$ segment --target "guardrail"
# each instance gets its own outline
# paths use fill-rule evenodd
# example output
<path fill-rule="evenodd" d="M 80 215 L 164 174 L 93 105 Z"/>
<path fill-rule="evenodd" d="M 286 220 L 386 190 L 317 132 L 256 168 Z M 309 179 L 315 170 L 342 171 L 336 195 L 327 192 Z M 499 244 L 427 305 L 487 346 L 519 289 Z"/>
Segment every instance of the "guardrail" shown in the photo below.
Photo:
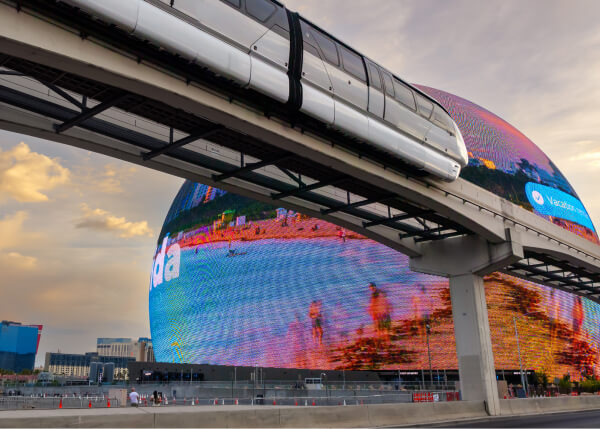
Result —
<path fill-rule="evenodd" d="M 164 406 L 209 406 L 242 405 L 259 406 L 263 405 L 282 406 L 331 406 L 340 405 L 344 406 L 399 403 L 424 402 L 447 402 L 460 400 L 460 394 L 455 391 L 420 391 L 416 392 L 402 391 L 391 393 L 380 393 L 365 395 L 339 395 L 325 396 L 315 395 L 308 391 L 306 395 L 275 396 L 259 394 L 252 396 L 230 397 L 213 397 L 209 398 L 197 396 L 178 398 L 160 395 L 156 402 L 153 395 L 141 394 L 139 407 Z"/>
<path fill-rule="evenodd" d="M 101 396 L 95 397 L 87 397 L 83 396 L 77 397 L 46 397 L 24 396 L 13 396 L 11 397 L 0 397 L 0 410 L 46 409 L 61 409 L 100 408 L 121 407 L 120 401 L 116 398 L 110 398 Z"/>

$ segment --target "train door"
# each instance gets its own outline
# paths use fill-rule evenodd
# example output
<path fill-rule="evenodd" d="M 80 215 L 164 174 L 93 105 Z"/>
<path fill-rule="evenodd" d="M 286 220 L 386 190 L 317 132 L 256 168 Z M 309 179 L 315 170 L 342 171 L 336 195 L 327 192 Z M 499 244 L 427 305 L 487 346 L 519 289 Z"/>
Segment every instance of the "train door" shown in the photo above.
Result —
<path fill-rule="evenodd" d="M 334 111 L 333 86 L 328 72 L 325 66 L 324 57 L 309 24 L 302 20 L 300 21 L 303 41 L 303 61 L 301 77 L 302 91 L 302 102 L 301 111 L 330 125 L 333 125 L 334 119 Z"/>
<path fill-rule="evenodd" d="M 368 105 L 368 90 L 365 70 L 363 61 L 361 56 L 341 45 L 332 45 L 338 48 L 340 60 L 338 65 L 331 63 L 325 64 L 328 70 L 332 81 L 335 101 L 335 117 L 334 124 L 338 129 L 355 136 L 364 139 L 368 139 L 368 119 L 366 114 Z"/>
<path fill-rule="evenodd" d="M 384 101 L 383 86 L 379 72 L 378 67 L 372 63 L 367 61 L 367 67 L 369 79 L 368 100 L 368 111 L 377 117 L 383 119 L 384 113 Z"/>

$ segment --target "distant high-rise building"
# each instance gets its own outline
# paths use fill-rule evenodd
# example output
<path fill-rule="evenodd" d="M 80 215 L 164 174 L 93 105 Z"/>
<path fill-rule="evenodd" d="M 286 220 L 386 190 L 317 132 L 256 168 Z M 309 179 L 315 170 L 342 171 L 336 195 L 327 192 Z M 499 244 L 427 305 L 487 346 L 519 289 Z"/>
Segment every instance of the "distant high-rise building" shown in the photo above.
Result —
<path fill-rule="evenodd" d="M 126 357 L 133 358 L 138 361 L 154 362 L 154 356 L 152 344 L 152 339 L 141 337 L 137 340 L 133 340 L 130 338 L 97 338 L 97 352 L 99 356 L 120 357 Z"/>
<path fill-rule="evenodd" d="M 2 321 L 0 325 L 0 369 L 10 370 L 17 373 L 26 369 L 30 370 L 34 370 L 35 359 L 41 337 L 42 325 L 24 325 L 18 322 Z"/>
<path fill-rule="evenodd" d="M 92 381 L 98 381 L 98 374 L 103 372 L 103 381 L 112 381 L 113 378 L 127 379 L 127 371 L 128 363 L 136 360 L 131 357 L 101 356 L 95 352 L 90 352 L 82 354 L 46 353 L 44 370 L 56 375 L 60 375 L 70 377 L 88 378 Z M 112 374 L 108 373 L 112 370 Z"/>

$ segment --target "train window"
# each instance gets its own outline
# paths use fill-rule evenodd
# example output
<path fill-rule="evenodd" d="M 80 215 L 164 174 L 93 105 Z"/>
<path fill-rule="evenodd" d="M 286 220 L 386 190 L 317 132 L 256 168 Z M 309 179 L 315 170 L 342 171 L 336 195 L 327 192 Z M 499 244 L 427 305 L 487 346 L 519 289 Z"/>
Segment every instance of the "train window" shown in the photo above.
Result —
<path fill-rule="evenodd" d="M 273 14 L 277 9 L 275 5 L 268 0 L 246 0 L 246 8 L 249 15 L 262 22 L 267 21 Z"/>
<path fill-rule="evenodd" d="M 241 0 L 222 0 L 226 3 L 239 9 L 241 5 Z"/>
<path fill-rule="evenodd" d="M 455 133 L 454 124 L 452 120 L 449 115 L 438 106 L 434 106 L 433 116 L 432 119 L 434 123 L 447 131 L 454 136 Z"/>
<path fill-rule="evenodd" d="M 312 28 L 311 33 L 314 37 L 324 56 L 327 61 L 334 65 L 339 66 L 339 60 L 336 45 L 333 41 L 318 31 Z"/>
<path fill-rule="evenodd" d="M 433 108 L 433 103 L 422 96 L 418 94 L 415 94 L 418 107 L 418 112 L 423 116 L 426 118 L 430 118 Z"/>
<path fill-rule="evenodd" d="M 344 70 L 353 75 L 360 80 L 366 82 L 366 77 L 364 65 L 362 57 L 342 46 L 339 47 L 342 59 L 343 65 Z"/>
<path fill-rule="evenodd" d="M 400 81 L 394 78 L 395 97 L 398 101 L 414 110 L 416 110 L 415 102 L 412 90 Z"/>
<path fill-rule="evenodd" d="M 370 86 L 380 90 L 382 89 L 382 85 L 378 69 L 373 64 L 369 64 L 368 68 L 369 72 Z"/>
<path fill-rule="evenodd" d="M 383 80 L 385 87 L 386 94 L 392 97 L 394 97 L 394 90 L 391 76 L 386 72 L 382 72 Z"/>
<path fill-rule="evenodd" d="M 305 41 L 303 44 L 304 48 L 304 50 L 314 55 L 315 57 L 320 58 L 321 58 L 317 48 L 310 44 Z"/>

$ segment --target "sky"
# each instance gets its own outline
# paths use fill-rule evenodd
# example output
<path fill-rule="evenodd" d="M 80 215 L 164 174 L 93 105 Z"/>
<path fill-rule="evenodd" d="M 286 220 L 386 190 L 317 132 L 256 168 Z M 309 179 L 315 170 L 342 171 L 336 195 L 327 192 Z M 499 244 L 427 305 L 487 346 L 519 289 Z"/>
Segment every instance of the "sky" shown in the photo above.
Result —
<path fill-rule="evenodd" d="M 597 190 L 600 170 L 600 27 L 596 21 L 600 13 L 600 2 L 593 0 L 556 1 L 552 0 L 412 0 L 286 0 L 286 5 L 409 81 L 444 90 L 481 105 L 511 123 L 545 151 L 572 184 L 586 206 L 596 226 L 600 226 L 600 195 Z M 172 200 L 183 181 L 178 178 L 65 145 L 0 131 L 0 318 L 44 325 L 37 363 L 41 364 L 47 351 L 79 353 L 95 350 L 96 337 L 136 337 L 149 335 L 148 306 L 148 284 L 156 238 Z"/>

